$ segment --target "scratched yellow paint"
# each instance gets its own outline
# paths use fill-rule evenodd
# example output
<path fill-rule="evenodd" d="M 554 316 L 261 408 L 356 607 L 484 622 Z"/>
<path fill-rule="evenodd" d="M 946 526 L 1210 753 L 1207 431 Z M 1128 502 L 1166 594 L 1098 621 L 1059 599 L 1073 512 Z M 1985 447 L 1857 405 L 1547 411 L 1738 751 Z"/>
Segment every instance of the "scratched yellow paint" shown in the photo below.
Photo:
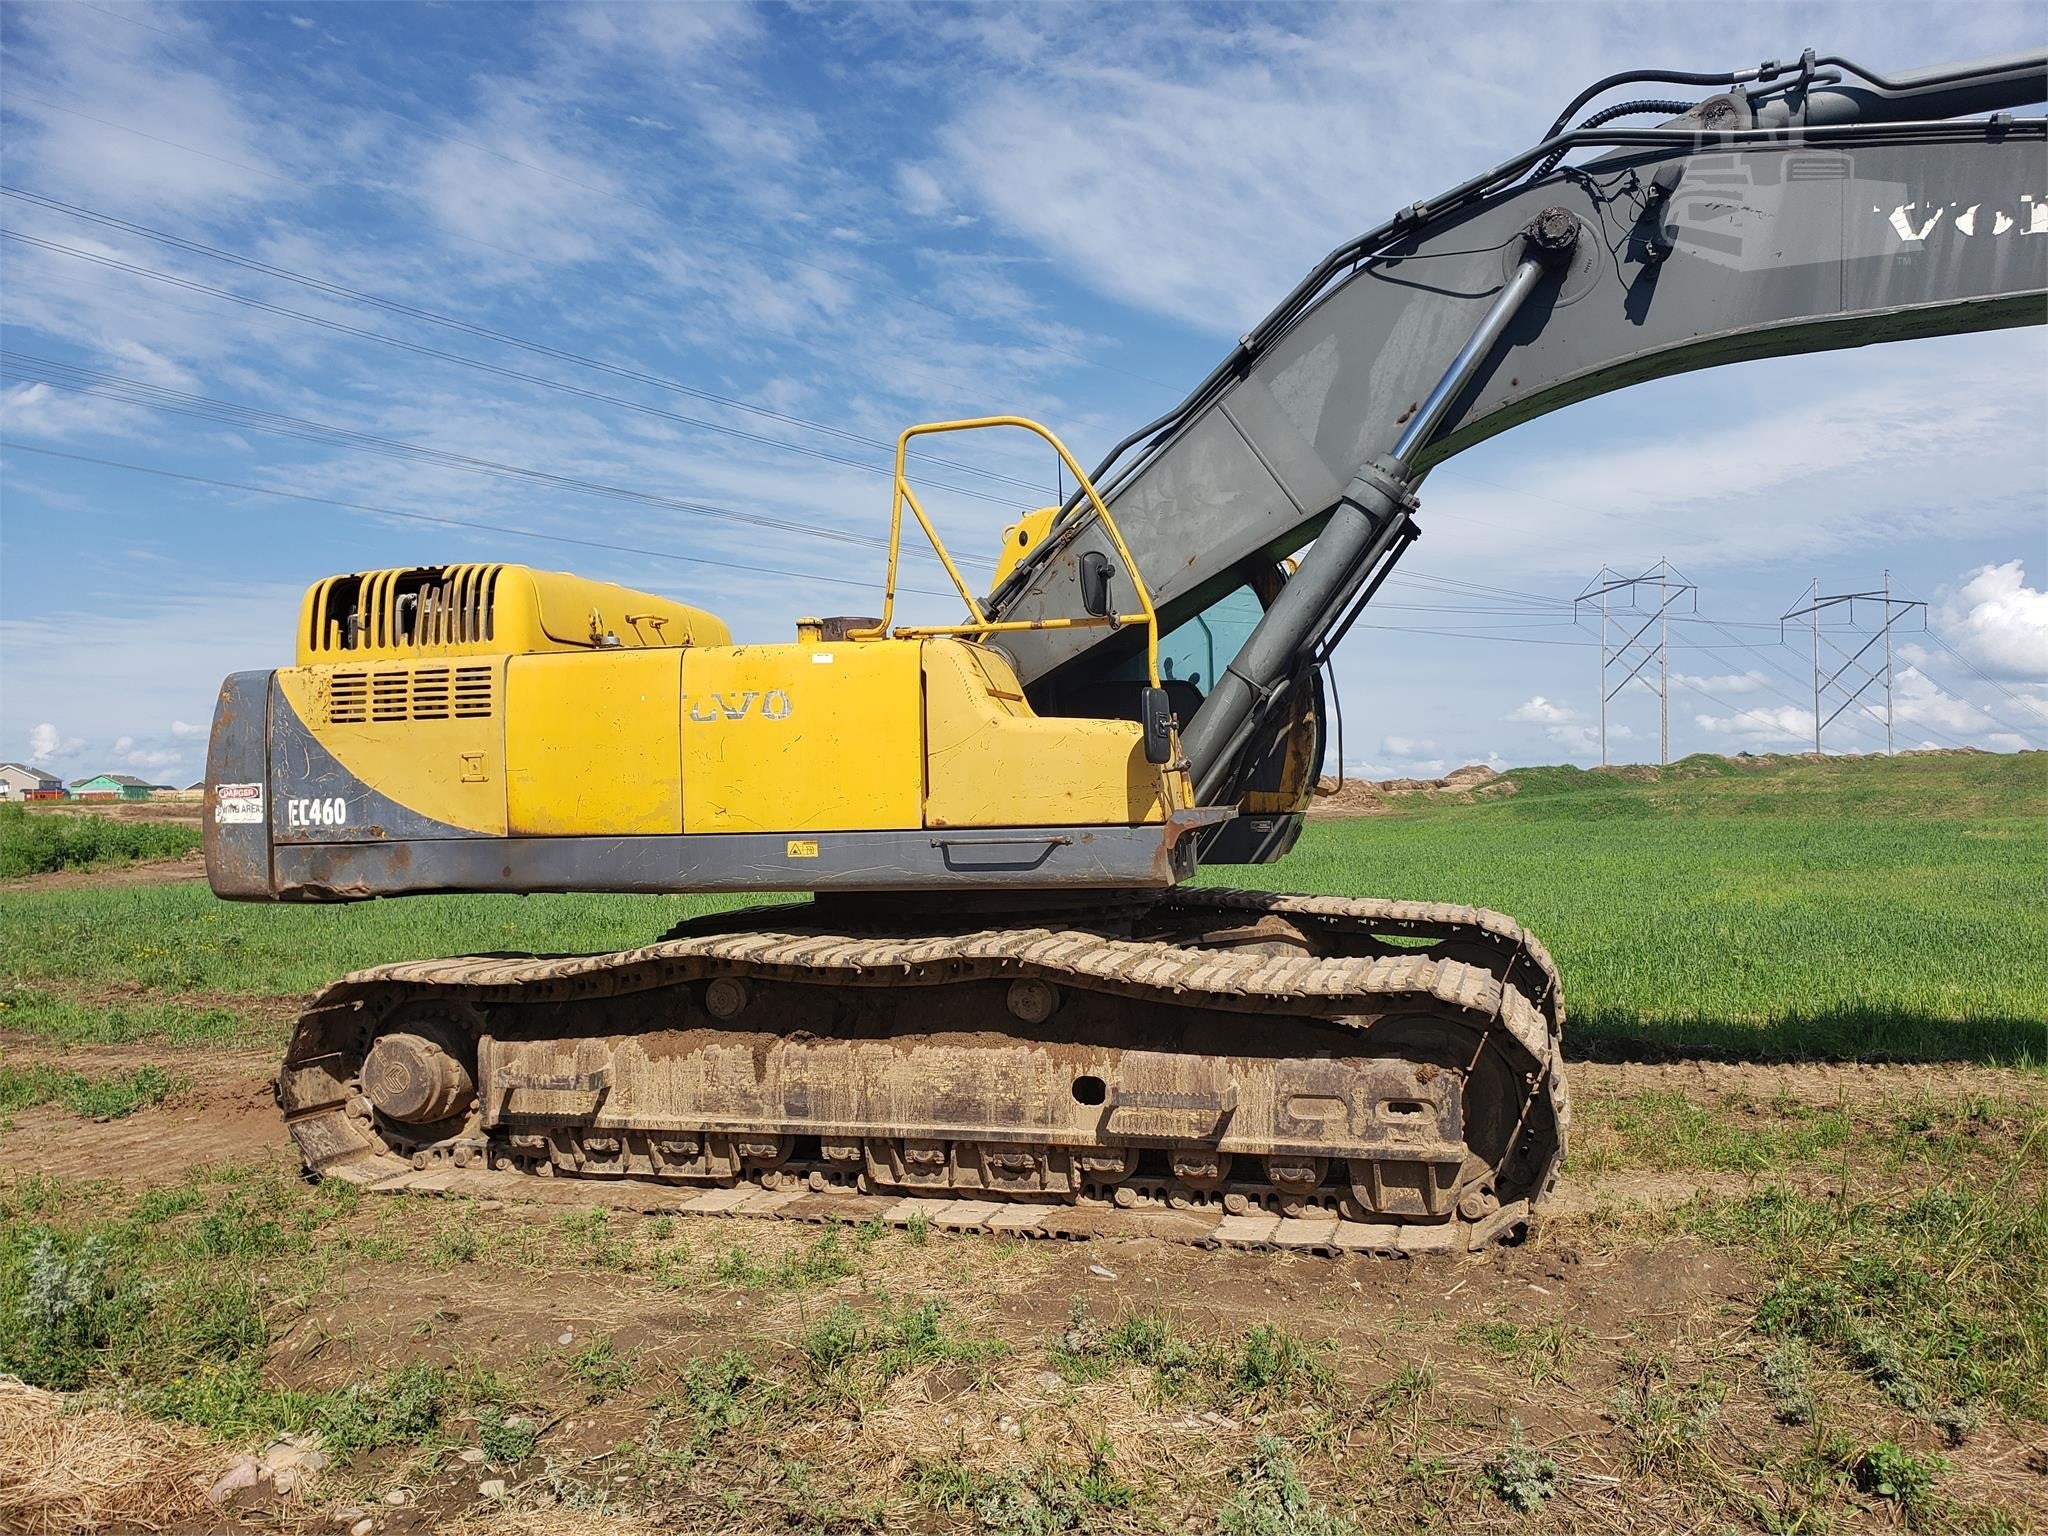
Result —
<path fill-rule="evenodd" d="M 367 673 L 365 698 L 381 676 L 405 685 L 414 669 L 400 664 L 350 668 L 312 667 L 281 669 L 275 674 L 285 700 L 300 722 L 341 765 L 363 783 L 421 815 L 469 831 L 501 836 L 507 831 L 502 715 L 382 721 L 370 719 L 337 722 L 329 719 L 333 677 L 336 672 Z M 484 658 L 466 664 L 489 672 L 492 698 L 502 697 L 505 660 Z"/>
<path fill-rule="evenodd" d="M 1040 717 L 1032 712 L 1009 662 L 992 649 L 945 638 L 925 642 L 927 773 L 926 826 L 933 827 L 1084 825 L 1128 825 L 1163 821 L 1169 804 L 1181 808 L 1191 801 L 1185 773 L 1168 773 L 1145 761 L 1141 727 L 1135 722 Z"/>
<path fill-rule="evenodd" d="M 611 649 L 592 653 L 517 656 L 509 661 L 505 709 L 506 788 L 511 832 L 516 835 L 673 835 L 683 830 L 679 699 L 684 651 Z"/>
<path fill-rule="evenodd" d="M 683 654 L 681 720 L 685 831 L 794 833 L 918 828 L 922 825 L 923 747 L 919 643 L 883 641 L 700 648 Z"/>

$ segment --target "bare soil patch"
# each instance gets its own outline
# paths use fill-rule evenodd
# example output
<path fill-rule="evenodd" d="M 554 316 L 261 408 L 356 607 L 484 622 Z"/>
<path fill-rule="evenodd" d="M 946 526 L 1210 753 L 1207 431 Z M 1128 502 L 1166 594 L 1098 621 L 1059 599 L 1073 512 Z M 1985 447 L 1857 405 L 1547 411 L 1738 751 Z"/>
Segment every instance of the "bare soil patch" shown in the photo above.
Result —
<path fill-rule="evenodd" d="M 28 811 L 34 815 L 98 815 L 125 821 L 198 822 L 202 819 L 204 804 L 202 796 L 196 795 L 189 799 L 157 799 L 142 801 L 26 801 Z"/>
<path fill-rule="evenodd" d="M 195 851 L 177 858 L 138 861 L 83 869 L 61 869 L 0 880 L 0 898 L 9 893 L 88 888 L 101 889 L 174 882 L 203 880 L 206 876 L 203 852 Z M 168 820 L 173 818 L 136 818 Z"/>
<path fill-rule="evenodd" d="M 1383 780 L 1325 777 L 1318 784 L 1308 812 L 1313 816 L 1348 816 L 1384 814 L 1417 797 L 1469 804 L 1476 799 L 1515 793 L 1516 784 L 1484 764 L 1469 764 L 1437 779 L 1398 778 Z"/>
<path fill-rule="evenodd" d="M 269 1050 L 176 1049 L 150 1042 L 52 1048 L 30 1038 L 0 1032 L 0 1043 L 11 1061 L 37 1061 L 96 1074 L 119 1072 L 150 1063 L 171 1065 L 191 1084 L 162 1104 L 118 1120 L 88 1121 L 52 1104 L 20 1110 L 0 1133 L 0 1175 L 47 1175 L 79 1179 L 106 1179 L 137 1190 L 177 1183 L 195 1168 L 226 1163 L 246 1164 L 274 1157 L 296 1157 L 273 1100 L 276 1060 Z"/>

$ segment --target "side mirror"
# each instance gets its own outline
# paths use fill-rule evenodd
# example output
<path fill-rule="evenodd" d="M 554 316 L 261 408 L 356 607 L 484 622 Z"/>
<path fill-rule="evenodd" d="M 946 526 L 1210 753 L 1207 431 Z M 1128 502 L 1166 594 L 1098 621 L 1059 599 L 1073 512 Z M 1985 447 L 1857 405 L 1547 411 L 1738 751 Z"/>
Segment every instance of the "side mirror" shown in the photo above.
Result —
<path fill-rule="evenodd" d="M 1109 588 L 1116 571 L 1108 557 L 1098 551 L 1086 551 L 1079 557 L 1078 568 L 1081 603 L 1086 613 L 1093 617 L 1105 617 L 1110 613 Z"/>
<path fill-rule="evenodd" d="M 1173 719 L 1167 691 L 1159 687 L 1147 687 L 1142 690 L 1140 715 L 1147 762 L 1156 766 L 1165 764 L 1171 760 Z"/>

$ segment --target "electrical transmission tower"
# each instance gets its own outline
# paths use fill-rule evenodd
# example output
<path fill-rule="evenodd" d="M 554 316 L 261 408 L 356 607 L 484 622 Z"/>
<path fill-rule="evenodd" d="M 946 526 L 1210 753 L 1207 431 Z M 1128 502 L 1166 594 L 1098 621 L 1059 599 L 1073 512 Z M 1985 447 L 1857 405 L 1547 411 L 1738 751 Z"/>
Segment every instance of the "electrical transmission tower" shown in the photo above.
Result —
<path fill-rule="evenodd" d="M 1877 719 L 1874 709 L 1860 701 L 1867 690 L 1882 682 L 1887 755 L 1894 753 L 1893 664 L 1892 634 L 1896 624 L 1918 608 L 1924 631 L 1926 602 L 1893 597 L 1887 569 L 1880 590 L 1822 596 L 1816 577 L 1810 588 L 1806 607 L 1797 607 L 1781 616 L 1781 641 L 1785 623 L 1802 616 L 1808 617 L 1811 639 L 1814 712 L 1814 753 L 1822 754 L 1822 730 L 1852 706 Z M 1877 625 L 1853 652 L 1840 645 L 1822 625 L 1822 613 L 1846 606 L 1846 627 L 1852 636 L 1865 634 L 1858 626 L 1858 602 L 1865 604 L 1862 614 L 1868 617 L 1870 604 L 1880 605 Z M 1883 648 L 1883 669 L 1861 659 L 1881 641 Z M 1839 661 L 1832 671 L 1823 676 L 1822 643 L 1833 653 L 1829 662 Z M 1824 701 L 1838 693 L 1841 701 L 1823 718 Z"/>
<path fill-rule="evenodd" d="M 1696 587 L 1662 558 L 1656 565 L 1638 576 L 1624 577 L 1604 566 L 1598 575 L 1574 601 L 1575 619 L 1579 605 L 1597 605 L 1600 621 L 1600 729 L 1602 766 L 1608 766 L 1608 704 L 1620 691 L 1638 678 L 1660 698 L 1660 762 L 1669 763 L 1668 660 L 1668 617 L 1674 604 L 1684 597 L 1696 612 Z M 1608 688 L 1609 668 L 1627 668 L 1620 681 Z M 1655 684 L 1641 674 L 1653 661 L 1658 672 Z M 1646 639 L 1654 625 L 1655 640 Z"/>

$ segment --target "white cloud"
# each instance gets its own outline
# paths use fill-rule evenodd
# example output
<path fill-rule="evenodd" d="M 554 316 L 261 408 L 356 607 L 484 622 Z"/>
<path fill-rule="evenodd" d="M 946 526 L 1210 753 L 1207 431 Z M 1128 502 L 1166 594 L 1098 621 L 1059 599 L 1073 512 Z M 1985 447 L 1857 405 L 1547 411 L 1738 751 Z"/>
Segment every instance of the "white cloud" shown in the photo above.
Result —
<path fill-rule="evenodd" d="M 1941 731 L 1957 737 L 1976 736 L 1996 729 L 1999 723 L 1987 712 L 1966 700 L 1948 693 L 1914 665 L 1895 673 L 1893 704 L 1895 720 Z M 1882 714 L 1881 696 L 1874 704 L 1875 712 Z"/>
<path fill-rule="evenodd" d="M 1601 732 L 1597 726 L 1572 724 L 1546 726 L 1545 734 L 1550 740 L 1574 754 L 1597 754 L 1601 748 Z M 1628 725 L 1610 721 L 1606 733 L 1609 744 L 1633 738 L 1634 733 Z"/>
<path fill-rule="evenodd" d="M 17 384 L 0 393 L 0 421 L 11 432 L 37 437 L 60 439 L 80 436 L 144 431 L 155 423 L 148 412 L 108 399 L 58 390 L 44 382 Z"/>
<path fill-rule="evenodd" d="M 33 726 L 28 735 L 29 761 L 38 763 L 74 757 L 83 750 L 85 743 L 80 737 L 65 738 L 54 723 L 44 722 Z"/>
<path fill-rule="evenodd" d="M 169 728 L 172 735 L 178 738 L 187 738 L 202 735 L 207 731 L 205 726 L 191 724 L 182 720 L 172 720 Z"/>
<path fill-rule="evenodd" d="M 79 15 L 84 7 L 48 6 L 15 11 L 9 49 L 11 147 L 18 161 L 35 164 L 46 186 L 90 188 L 95 204 L 130 212 L 167 207 L 189 220 L 293 187 L 285 166 L 296 159 L 302 140 L 292 114 L 270 112 L 258 82 L 235 78 L 229 50 L 216 47 L 203 20 L 174 6 L 152 7 L 147 26 L 107 25 L 104 17 Z M 212 65 L 205 73 L 192 64 L 202 56 Z"/>
<path fill-rule="evenodd" d="M 1749 742 L 1782 742 L 1812 744 L 1815 717 L 1811 710 L 1787 706 L 1762 706 L 1725 716 L 1702 713 L 1694 715 L 1694 724 L 1711 735 L 1736 738 Z"/>
<path fill-rule="evenodd" d="M 956 227 L 975 223 L 974 216 L 958 212 L 952 198 L 929 166 L 916 163 L 905 163 L 898 166 L 895 175 L 896 190 L 906 211 L 918 217 L 939 220 Z"/>
<path fill-rule="evenodd" d="M 2048 591 L 2027 586 L 2022 560 L 2018 559 L 1986 566 L 1973 571 L 1958 588 L 1939 601 L 1934 626 L 1977 665 L 1993 675 L 2030 680 L 2048 677 Z"/>
<path fill-rule="evenodd" d="M 118 754 L 128 753 L 135 745 L 133 736 L 124 735 L 117 738 L 113 745 L 113 751 Z"/>
<path fill-rule="evenodd" d="M 1532 697 L 1503 717 L 1508 721 L 1549 724 L 1557 724 L 1578 719 L 1578 712 L 1555 702 L 1540 694 Z"/>
<path fill-rule="evenodd" d="M 1397 735 L 1388 735 L 1381 740 L 1380 749 L 1382 753 L 1397 759 L 1415 759 L 1436 751 L 1436 744 L 1433 740 Z"/>
<path fill-rule="evenodd" d="M 1760 671 L 1753 669 L 1742 673 L 1700 676 L 1675 672 L 1671 674 L 1672 682 L 1710 695 L 1745 694 L 1769 688 L 1772 682 Z"/>
<path fill-rule="evenodd" d="M 159 769 L 183 761 L 187 754 L 177 749 L 147 749 L 127 752 L 123 757 L 123 761 L 127 766 L 148 769 Z"/>

